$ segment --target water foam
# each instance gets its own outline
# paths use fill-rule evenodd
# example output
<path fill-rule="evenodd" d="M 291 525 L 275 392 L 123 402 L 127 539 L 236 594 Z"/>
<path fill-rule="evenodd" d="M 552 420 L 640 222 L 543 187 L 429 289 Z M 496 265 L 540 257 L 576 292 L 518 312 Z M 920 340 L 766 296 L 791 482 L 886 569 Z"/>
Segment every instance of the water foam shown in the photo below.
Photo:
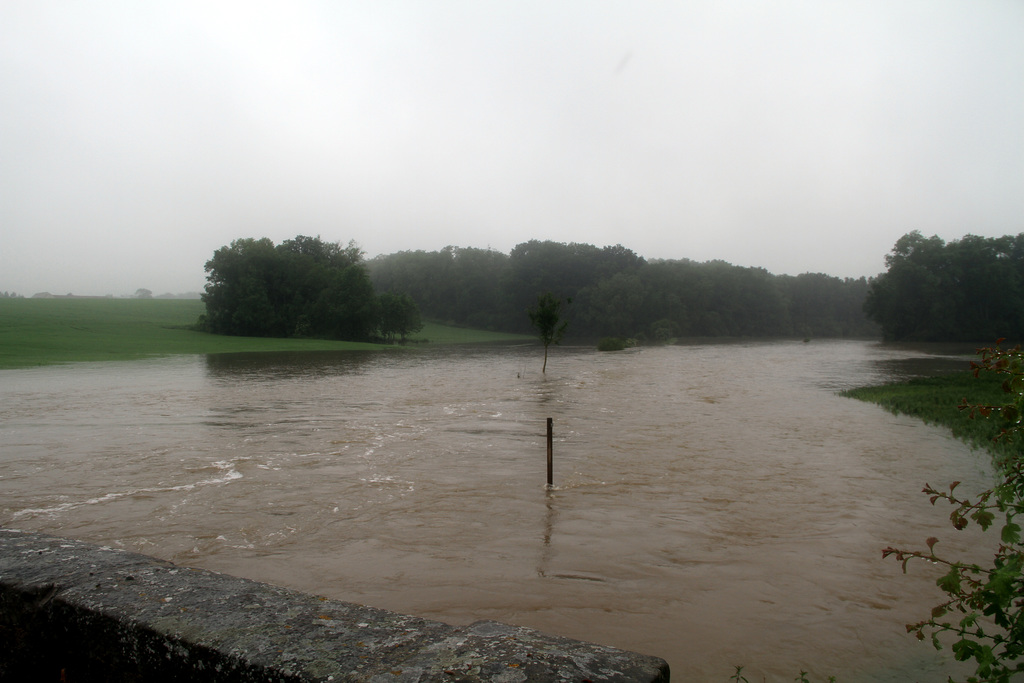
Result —
<path fill-rule="evenodd" d="M 189 491 L 206 486 L 224 484 L 244 476 L 234 468 L 233 462 L 225 461 L 215 461 L 212 465 L 224 471 L 222 475 L 194 482 L 172 486 L 135 488 L 127 491 L 109 493 L 82 501 L 69 502 L 49 507 L 39 508 L 29 508 L 12 513 L 12 518 L 17 519 L 31 516 L 44 515 L 53 515 L 86 506 L 102 504 L 140 494 L 161 493 L 180 491 Z"/>

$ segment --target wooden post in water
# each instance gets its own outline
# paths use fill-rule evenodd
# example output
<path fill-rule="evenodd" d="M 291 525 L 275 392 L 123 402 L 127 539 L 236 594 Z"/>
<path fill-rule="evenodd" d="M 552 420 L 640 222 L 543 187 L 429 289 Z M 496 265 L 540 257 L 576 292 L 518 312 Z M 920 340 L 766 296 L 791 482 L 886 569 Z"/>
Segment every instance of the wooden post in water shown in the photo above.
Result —
<path fill-rule="evenodd" d="M 547 486 L 550 487 L 553 485 L 553 419 L 549 416 L 547 419 Z"/>

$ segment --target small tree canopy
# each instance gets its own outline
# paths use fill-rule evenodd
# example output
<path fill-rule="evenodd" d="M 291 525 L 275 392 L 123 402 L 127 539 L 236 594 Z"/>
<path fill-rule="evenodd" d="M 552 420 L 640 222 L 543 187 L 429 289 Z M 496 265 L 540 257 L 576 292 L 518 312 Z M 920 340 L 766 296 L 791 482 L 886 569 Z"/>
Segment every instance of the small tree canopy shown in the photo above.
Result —
<path fill-rule="evenodd" d="M 390 343 L 394 342 L 397 333 L 401 342 L 405 342 L 408 335 L 417 332 L 424 327 L 417 307 L 411 296 L 406 293 L 398 293 L 388 292 L 380 295 L 380 305 L 381 317 L 379 329 L 384 339 Z"/>
<path fill-rule="evenodd" d="M 538 296 L 536 308 L 529 310 L 528 315 L 532 325 L 538 330 L 538 335 L 544 346 L 544 361 L 541 373 L 546 372 L 546 366 L 549 346 L 553 343 L 559 344 L 565 332 L 568 322 L 561 319 L 561 311 L 562 301 L 554 296 L 550 291 Z"/>

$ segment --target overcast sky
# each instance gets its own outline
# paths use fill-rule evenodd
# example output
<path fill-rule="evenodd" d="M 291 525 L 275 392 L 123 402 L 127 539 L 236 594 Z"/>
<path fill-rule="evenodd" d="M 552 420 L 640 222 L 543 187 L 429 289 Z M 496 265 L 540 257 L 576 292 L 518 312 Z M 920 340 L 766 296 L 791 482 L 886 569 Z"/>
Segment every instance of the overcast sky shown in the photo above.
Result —
<path fill-rule="evenodd" d="M 276 242 L 301 234 L 359 244 L 369 257 L 404 250 L 437 250 L 450 245 L 508 250 L 527 239 L 623 245 L 648 258 L 719 260 L 781 273 L 822 272 L 846 278 L 883 272 L 883 259 L 900 235 L 915 229 L 949 239 L 1024 233 L 1024 0 L 702 0 L 652 1 L 465 0 L 283 2 L 8 0 L 0 2 L 0 290 L 87 294 L 200 291 L 213 250 L 241 237 L 269 237 Z"/>

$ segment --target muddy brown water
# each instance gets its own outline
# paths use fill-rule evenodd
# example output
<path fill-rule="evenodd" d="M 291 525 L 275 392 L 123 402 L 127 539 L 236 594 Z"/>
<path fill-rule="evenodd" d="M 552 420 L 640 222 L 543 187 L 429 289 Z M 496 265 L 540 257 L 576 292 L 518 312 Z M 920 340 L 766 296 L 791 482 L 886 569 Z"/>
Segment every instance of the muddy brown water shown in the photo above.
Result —
<path fill-rule="evenodd" d="M 540 373 L 542 351 L 535 345 L 433 348 L 394 353 L 248 354 L 84 364 L 0 372 L 0 525 L 82 539 L 333 597 L 456 623 L 495 619 L 665 657 L 677 681 L 726 681 L 739 664 L 750 681 L 791 681 L 801 670 L 842 681 L 939 681 L 952 671 L 948 656 L 908 637 L 903 624 L 923 618 L 940 599 L 933 567 L 912 564 L 907 576 L 880 552 L 886 545 L 919 546 L 933 534 L 949 552 L 986 557 L 993 539 L 956 532 L 919 491 L 925 482 L 984 488 L 992 480 L 988 459 L 933 427 L 836 394 L 840 389 L 966 365 L 966 355 L 859 341 L 774 341 L 654 347 L 607 354 L 576 347 L 553 348 L 546 376 Z M 545 418 L 554 418 L 554 489 L 545 488 Z"/>

